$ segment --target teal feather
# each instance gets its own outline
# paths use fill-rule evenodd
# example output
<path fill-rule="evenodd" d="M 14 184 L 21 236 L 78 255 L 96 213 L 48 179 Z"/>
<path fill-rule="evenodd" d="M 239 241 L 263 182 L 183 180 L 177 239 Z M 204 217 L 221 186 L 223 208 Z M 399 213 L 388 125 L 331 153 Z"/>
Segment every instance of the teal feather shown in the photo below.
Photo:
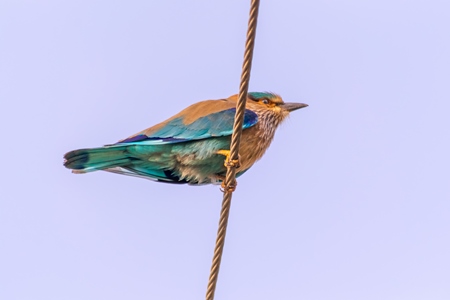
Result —
<path fill-rule="evenodd" d="M 265 99 L 263 98 L 269 99 L 273 99 L 279 97 L 279 96 L 273 93 L 267 92 L 250 92 L 248 93 L 249 97 L 250 97 L 256 100 L 259 99 Z"/>
<path fill-rule="evenodd" d="M 180 181 L 180 177 L 169 169 L 173 160 L 172 156 L 161 153 L 176 153 L 181 156 L 196 153 L 197 160 L 192 160 L 192 166 L 201 167 L 205 173 L 220 174 L 224 173 L 223 156 L 214 155 L 218 150 L 229 148 L 230 138 L 233 129 L 235 112 L 234 108 L 203 116 L 190 124 L 184 125 L 181 117 L 172 120 L 159 130 L 155 132 L 150 136 L 140 135 L 134 136 L 115 144 L 99 148 L 83 149 L 70 152 L 66 155 L 66 167 L 76 170 L 80 173 L 90 172 L 98 170 L 122 167 L 126 170 L 122 174 L 131 172 L 142 177 L 148 177 L 155 180 L 172 181 Z M 245 110 L 243 129 L 249 128 L 257 123 L 258 117 L 253 111 Z M 193 143 L 193 141 L 205 140 L 201 143 Z M 120 173 L 119 169 L 115 169 L 114 173 Z M 152 155 L 152 162 L 147 160 Z M 228 137 L 222 140 L 218 137 Z"/>
<path fill-rule="evenodd" d="M 234 119 L 236 108 L 230 109 L 214 113 L 198 119 L 192 123 L 187 125 L 183 123 L 183 119 L 181 116 L 170 121 L 163 127 L 149 136 L 141 135 L 133 136 L 118 143 L 121 144 L 152 145 L 183 142 L 223 136 L 228 136 L 232 134 L 234 122 Z M 249 110 L 245 110 L 243 128 L 244 129 L 254 126 L 258 121 L 257 114 Z"/>

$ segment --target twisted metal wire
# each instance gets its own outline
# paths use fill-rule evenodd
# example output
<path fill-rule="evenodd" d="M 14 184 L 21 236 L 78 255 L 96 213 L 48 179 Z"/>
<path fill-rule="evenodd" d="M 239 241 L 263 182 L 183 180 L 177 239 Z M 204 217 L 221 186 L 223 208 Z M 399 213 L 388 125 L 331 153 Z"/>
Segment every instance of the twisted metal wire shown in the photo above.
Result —
<path fill-rule="evenodd" d="M 228 221 L 229 213 L 231 205 L 232 194 L 236 186 L 236 170 L 237 166 L 235 162 L 239 159 L 239 149 L 247 97 L 251 69 L 256 32 L 259 4 L 260 0 L 251 0 L 250 12 L 245 50 L 244 59 L 241 77 L 241 81 L 232 136 L 230 150 L 230 154 L 226 162 L 227 166 L 227 171 L 224 183 L 223 199 L 215 248 L 206 295 L 206 300 L 213 300 L 223 251 Z"/>

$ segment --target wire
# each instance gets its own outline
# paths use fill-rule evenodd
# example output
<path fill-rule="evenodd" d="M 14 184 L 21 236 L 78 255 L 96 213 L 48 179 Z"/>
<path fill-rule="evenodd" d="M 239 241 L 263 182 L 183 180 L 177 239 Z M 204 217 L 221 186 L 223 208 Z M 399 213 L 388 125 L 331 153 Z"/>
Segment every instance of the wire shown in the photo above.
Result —
<path fill-rule="evenodd" d="M 225 239 L 232 196 L 236 186 L 236 169 L 238 165 L 240 140 L 241 136 L 248 90 L 255 40 L 259 6 L 260 0 L 251 0 L 249 19 L 243 66 L 242 70 L 240 87 L 232 136 L 230 150 L 230 154 L 226 162 L 227 168 L 226 178 L 224 182 L 223 199 L 216 242 L 206 295 L 206 300 L 213 300 L 219 272 Z"/>

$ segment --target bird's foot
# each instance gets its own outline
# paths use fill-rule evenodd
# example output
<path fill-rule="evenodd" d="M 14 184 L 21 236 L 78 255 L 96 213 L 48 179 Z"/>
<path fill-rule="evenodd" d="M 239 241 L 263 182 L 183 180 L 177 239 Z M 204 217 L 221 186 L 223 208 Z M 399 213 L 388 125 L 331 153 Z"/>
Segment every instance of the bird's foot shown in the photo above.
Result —
<path fill-rule="evenodd" d="M 233 183 L 232 183 L 227 186 L 226 184 L 225 186 L 225 177 L 221 184 L 221 191 L 223 192 L 227 192 L 231 193 L 235 191 L 237 186 L 237 182 L 235 179 Z"/>
<path fill-rule="evenodd" d="M 232 167 L 239 168 L 240 164 L 239 161 L 240 155 L 239 158 L 236 160 L 231 160 L 230 157 L 230 150 L 219 150 L 215 153 L 222 155 L 223 155 L 227 158 L 225 158 L 224 166 L 228 168 L 228 167 Z"/>

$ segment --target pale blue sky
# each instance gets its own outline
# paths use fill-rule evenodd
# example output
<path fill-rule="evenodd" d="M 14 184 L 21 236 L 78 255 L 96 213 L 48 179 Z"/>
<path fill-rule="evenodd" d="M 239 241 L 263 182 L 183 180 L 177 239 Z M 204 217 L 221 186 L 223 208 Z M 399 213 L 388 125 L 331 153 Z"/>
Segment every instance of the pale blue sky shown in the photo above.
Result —
<path fill-rule="evenodd" d="M 264 158 L 241 178 L 233 199 L 228 235 L 215 299 L 272 299 L 345 300 L 450 299 L 450 38 L 450 5 L 448 1 L 406 1 L 402 0 L 360 1 L 262 1 L 250 91 L 276 91 L 287 101 L 309 103 L 309 107 L 296 112 L 279 130 L 274 142 Z M 238 91 L 249 5 L 249 1 L 11 1 L 0 1 L 0 54 L 1 146 L 2 160 L 0 214 L 0 299 L 16 300 L 179 299 L 204 299 L 214 245 L 222 196 L 217 186 L 195 187 L 167 185 L 102 172 L 75 176 L 62 166 L 62 155 L 69 150 L 112 143 L 161 121 L 196 101 L 226 97 Z"/>

